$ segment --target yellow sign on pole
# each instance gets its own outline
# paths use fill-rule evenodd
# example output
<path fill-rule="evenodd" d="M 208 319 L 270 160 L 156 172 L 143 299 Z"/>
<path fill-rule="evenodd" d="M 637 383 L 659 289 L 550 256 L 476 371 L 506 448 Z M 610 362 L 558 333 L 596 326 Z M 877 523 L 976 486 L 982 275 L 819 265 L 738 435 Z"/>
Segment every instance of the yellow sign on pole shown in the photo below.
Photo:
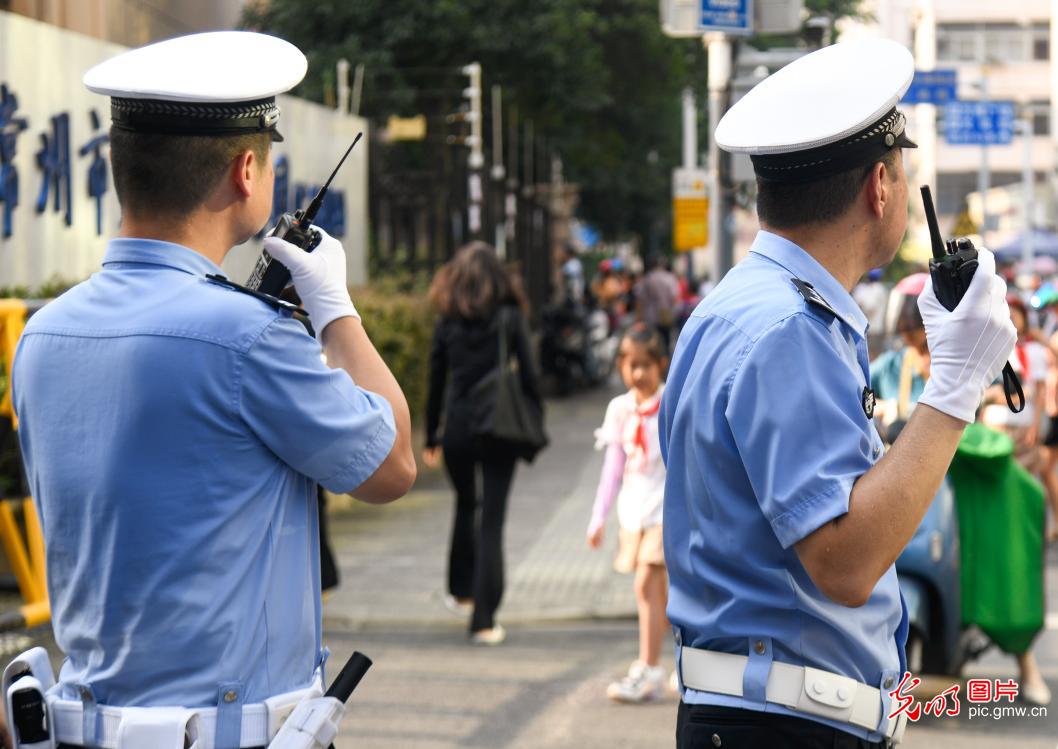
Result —
<path fill-rule="evenodd" d="M 683 252 L 706 246 L 708 242 L 708 228 L 709 200 L 707 194 L 707 171 L 699 168 L 676 168 L 673 173 L 673 246 L 676 251 Z"/>
<path fill-rule="evenodd" d="M 389 116 L 385 133 L 388 140 L 393 141 L 401 140 L 410 141 L 420 141 L 425 139 L 427 131 L 427 121 L 425 115 L 419 115 L 414 117 L 404 118 L 393 116 Z"/>

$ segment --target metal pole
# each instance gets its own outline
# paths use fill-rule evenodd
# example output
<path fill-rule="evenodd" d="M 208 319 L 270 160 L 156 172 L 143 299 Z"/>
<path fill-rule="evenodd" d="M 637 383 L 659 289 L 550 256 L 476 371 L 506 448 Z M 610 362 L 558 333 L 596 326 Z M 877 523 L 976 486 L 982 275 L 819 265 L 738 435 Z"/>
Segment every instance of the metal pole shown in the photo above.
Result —
<path fill-rule="evenodd" d="M 1049 126 L 1052 145 L 1051 193 L 1050 200 L 1046 213 L 1048 224 L 1052 221 L 1055 214 L 1055 202 L 1058 198 L 1058 55 L 1055 51 L 1058 47 L 1058 0 L 1051 0 L 1050 7 L 1050 58 L 1051 86 Z"/>
<path fill-rule="evenodd" d="M 504 182 L 506 174 L 503 158 L 502 91 L 500 85 L 493 85 L 491 90 L 492 126 L 492 138 L 493 152 L 491 176 L 493 181 L 492 204 L 494 208 L 495 242 L 495 248 L 500 260 L 506 260 L 506 242 L 507 234 L 505 216 Z"/>
<path fill-rule="evenodd" d="M 693 168 L 697 166 L 697 114 L 695 98 L 693 90 L 689 87 L 684 89 L 682 101 L 683 123 L 683 168 Z"/>
<path fill-rule="evenodd" d="M 362 62 L 356 66 L 354 77 L 354 81 L 352 95 L 352 114 L 359 117 L 362 96 L 365 67 Z"/>
<path fill-rule="evenodd" d="M 715 129 L 724 112 L 726 92 L 731 78 L 732 50 L 728 39 L 724 33 L 709 33 L 703 39 L 708 51 L 708 73 L 710 133 L 709 156 L 709 250 L 712 268 L 711 277 L 714 282 L 719 282 L 733 264 L 729 245 L 725 240 L 723 185 L 721 169 L 722 154 L 715 140 Z"/>
<path fill-rule="evenodd" d="M 1034 190 L 1035 176 L 1033 167 L 1032 150 L 1033 133 L 1032 122 L 1029 117 L 1023 117 L 1018 123 L 1023 142 L 1023 179 L 1024 197 L 1023 201 L 1024 219 L 1024 241 L 1022 247 L 1022 273 L 1027 277 L 1032 274 L 1034 251 L 1033 219 L 1034 215 Z"/>
<path fill-rule="evenodd" d="M 348 113 L 349 109 L 350 88 L 349 85 L 349 74 L 350 64 L 348 60 L 344 58 L 338 60 L 337 65 L 337 110 L 343 114 Z"/>
<path fill-rule="evenodd" d="M 987 144 L 981 144 L 981 157 L 978 175 L 977 188 L 981 203 L 982 222 L 980 233 L 983 242 L 987 247 L 988 241 L 988 235 L 989 219 L 987 205 L 987 192 L 990 188 L 990 181 L 989 148 Z M 982 101 L 988 101 L 988 89 L 987 68 L 982 67 L 983 76 L 979 85 Z"/>

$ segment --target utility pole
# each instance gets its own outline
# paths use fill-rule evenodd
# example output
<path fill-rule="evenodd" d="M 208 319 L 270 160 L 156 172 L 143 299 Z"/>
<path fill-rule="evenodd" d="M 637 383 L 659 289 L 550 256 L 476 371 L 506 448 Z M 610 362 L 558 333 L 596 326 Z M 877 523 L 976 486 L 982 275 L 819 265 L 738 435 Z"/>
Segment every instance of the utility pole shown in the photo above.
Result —
<path fill-rule="evenodd" d="M 338 60 L 337 65 L 337 110 L 343 114 L 348 114 L 350 97 L 349 78 L 350 63 L 347 59 L 343 58 Z"/>
<path fill-rule="evenodd" d="M 987 247 L 988 241 L 989 216 L 987 205 L 987 193 L 990 188 L 990 170 L 988 144 L 981 144 L 981 158 L 978 172 L 977 189 L 981 203 L 982 224 L 980 228 L 980 234 L 983 242 Z M 980 92 L 980 99 L 984 102 L 988 102 L 988 74 L 987 63 L 982 63 L 982 77 L 977 86 Z"/>
<path fill-rule="evenodd" d="M 1023 145 L 1023 167 L 1022 171 L 1024 195 L 1023 203 L 1024 219 L 1024 239 L 1022 245 L 1022 274 L 1027 278 L 1031 277 L 1034 258 L 1034 222 L 1035 174 L 1033 166 L 1033 130 L 1031 113 L 1026 113 L 1024 117 L 1016 122 L 1016 128 L 1021 134 Z"/>
<path fill-rule="evenodd" d="M 682 120 L 683 168 L 693 168 L 697 166 L 698 155 L 697 134 L 697 111 L 693 88 L 688 87 L 683 90 L 682 107 Z"/>
<path fill-rule="evenodd" d="M 362 62 L 356 66 L 354 77 L 354 81 L 352 93 L 352 114 L 359 117 L 362 96 L 365 67 Z"/>
<path fill-rule="evenodd" d="M 1049 125 L 1052 144 L 1051 193 L 1051 203 L 1047 209 L 1048 222 L 1058 211 L 1054 201 L 1058 201 L 1058 0 L 1051 0 L 1050 7 L 1050 78 L 1051 82 L 1050 97 L 1050 112 Z"/>
<path fill-rule="evenodd" d="M 491 176 L 492 180 L 492 203 L 495 213 L 495 249 L 501 261 L 506 259 L 506 244 L 507 234 L 505 216 L 504 182 L 506 174 L 503 157 L 502 91 L 500 85 L 493 85 L 491 90 L 492 128 L 492 142 L 493 152 Z"/>
<path fill-rule="evenodd" d="M 937 104 L 916 104 L 914 108 L 914 137 L 920 148 L 914 150 L 913 154 L 918 166 L 916 177 L 919 184 L 926 184 L 930 186 L 933 194 L 937 195 L 937 143 L 936 120 Z M 933 70 L 936 66 L 936 26 L 933 0 L 920 0 L 914 34 L 914 47 L 916 67 L 925 70 Z M 912 201 L 916 207 L 915 211 L 921 215 L 921 201 Z"/>
<path fill-rule="evenodd" d="M 711 32 L 704 36 L 703 41 L 708 51 L 709 124 L 711 134 L 709 146 L 709 181 L 710 185 L 709 222 L 709 252 L 712 263 L 711 279 L 717 283 L 733 265 L 732 247 L 727 235 L 722 167 L 722 155 L 715 138 L 715 129 L 725 110 L 726 96 L 732 73 L 732 48 L 727 35 L 721 32 Z"/>

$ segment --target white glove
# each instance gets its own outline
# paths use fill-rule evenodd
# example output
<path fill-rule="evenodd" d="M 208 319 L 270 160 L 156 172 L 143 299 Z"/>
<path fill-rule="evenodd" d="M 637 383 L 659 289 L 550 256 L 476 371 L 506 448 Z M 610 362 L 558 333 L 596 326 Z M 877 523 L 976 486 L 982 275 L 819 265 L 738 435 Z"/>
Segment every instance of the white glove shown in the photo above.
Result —
<path fill-rule="evenodd" d="M 269 744 L 267 749 L 328 749 L 336 736 L 339 724 L 346 711 L 346 706 L 335 697 L 317 697 L 302 700 L 283 724 L 280 730 Z"/>
<path fill-rule="evenodd" d="M 951 313 L 943 307 L 935 295 L 931 280 L 927 281 L 918 301 L 918 306 L 925 325 L 930 358 L 930 375 L 919 401 L 966 422 L 972 422 L 985 390 L 1001 372 L 1013 350 L 1017 337 L 1006 302 L 1006 282 L 995 274 L 995 261 L 992 252 L 983 248 L 978 250 L 978 267 L 964 296 Z"/>
<path fill-rule="evenodd" d="M 317 227 L 313 228 L 322 235 L 319 245 L 310 253 L 284 240 L 268 236 L 264 240 L 265 250 L 290 271 L 293 283 L 317 335 L 321 335 L 326 326 L 335 319 L 348 316 L 361 318 L 353 304 L 346 285 L 346 257 L 341 243 Z"/>

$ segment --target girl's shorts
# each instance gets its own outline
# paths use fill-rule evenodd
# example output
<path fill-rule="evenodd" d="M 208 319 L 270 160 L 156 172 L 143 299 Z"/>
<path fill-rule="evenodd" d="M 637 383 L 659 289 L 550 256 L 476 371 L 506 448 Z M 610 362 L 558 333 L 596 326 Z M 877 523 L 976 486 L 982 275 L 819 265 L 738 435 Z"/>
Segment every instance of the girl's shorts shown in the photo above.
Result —
<path fill-rule="evenodd" d="M 621 528 L 619 534 L 619 548 L 617 556 L 614 562 L 614 570 L 623 573 L 632 573 L 640 565 L 664 565 L 664 559 L 662 525 L 658 524 L 638 531 L 632 531 Z"/>

